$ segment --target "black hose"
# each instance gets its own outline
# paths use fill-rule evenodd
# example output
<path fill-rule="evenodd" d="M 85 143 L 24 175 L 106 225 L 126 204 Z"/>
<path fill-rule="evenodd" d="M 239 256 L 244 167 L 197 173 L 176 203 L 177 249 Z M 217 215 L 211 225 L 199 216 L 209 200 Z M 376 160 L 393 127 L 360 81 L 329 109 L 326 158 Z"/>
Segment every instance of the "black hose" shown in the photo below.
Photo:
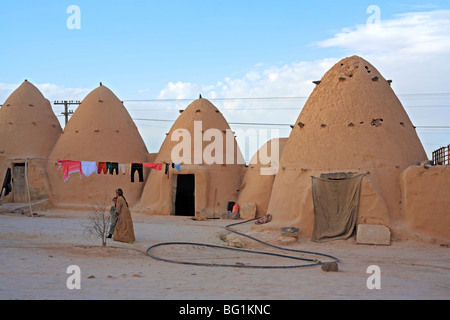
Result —
<path fill-rule="evenodd" d="M 220 267 L 245 268 L 274 269 L 301 268 L 321 265 L 325 263 L 316 259 L 310 259 L 297 257 L 295 256 L 262 251 L 251 250 L 236 248 L 219 246 L 215 245 L 199 243 L 181 242 L 167 242 L 165 243 L 161 243 L 154 245 L 147 249 L 146 255 L 156 260 L 172 263 L 181 264 L 201 266 Z M 180 245 L 199 246 L 225 250 L 229 250 L 254 254 L 267 255 L 307 262 L 309 264 L 291 265 L 282 266 L 260 265 L 230 264 L 204 263 L 181 261 L 168 259 L 157 257 L 149 252 L 156 247 L 169 246 Z M 231 229 L 231 227 L 250 222 L 257 219 L 248 220 L 232 224 L 226 226 L 225 229 L 229 231 L 256 241 L 264 245 L 272 247 L 280 250 L 325 257 L 334 260 L 331 262 L 339 262 L 339 259 L 330 255 L 317 252 L 306 251 L 286 248 L 273 245 L 255 238 Z"/>

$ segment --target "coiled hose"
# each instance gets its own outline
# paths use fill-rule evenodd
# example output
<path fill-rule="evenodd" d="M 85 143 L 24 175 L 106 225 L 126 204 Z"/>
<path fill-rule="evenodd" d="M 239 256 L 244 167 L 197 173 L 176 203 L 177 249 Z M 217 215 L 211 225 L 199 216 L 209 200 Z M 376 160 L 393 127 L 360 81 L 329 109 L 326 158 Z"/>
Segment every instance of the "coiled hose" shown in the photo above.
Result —
<path fill-rule="evenodd" d="M 324 264 L 326 262 L 311 258 L 303 258 L 291 255 L 269 252 L 243 249 L 239 248 L 226 247 L 202 243 L 182 242 L 168 242 L 164 243 L 160 243 L 147 248 L 146 255 L 156 260 L 172 263 L 181 264 L 201 266 L 218 267 L 246 268 L 269 269 L 278 269 L 301 268 L 316 266 Z M 224 250 L 229 250 L 239 252 L 280 257 L 281 258 L 307 262 L 302 264 L 286 265 L 272 266 L 274 265 L 257 265 L 235 264 L 227 264 L 207 263 L 183 261 L 167 259 L 156 256 L 150 252 L 157 247 L 170 246 L 175 246 L 173 245 L 182 246 L 196 246 L 212 248 Z M 280 250 L 304 254 L 305 255 L 311 255 L 324 257 L 333 260 L 328 262 L 339 262 L 339 259 L 327 254 L 316 252 L 299 250 L 281 247 L 271 244 L 232 229 L 231 227 L 251 222 L 257 219 L 248 220 L 232 224 L 226 226 L 225 229 L 233 233 L 243 236 L 267 246 Z"/>

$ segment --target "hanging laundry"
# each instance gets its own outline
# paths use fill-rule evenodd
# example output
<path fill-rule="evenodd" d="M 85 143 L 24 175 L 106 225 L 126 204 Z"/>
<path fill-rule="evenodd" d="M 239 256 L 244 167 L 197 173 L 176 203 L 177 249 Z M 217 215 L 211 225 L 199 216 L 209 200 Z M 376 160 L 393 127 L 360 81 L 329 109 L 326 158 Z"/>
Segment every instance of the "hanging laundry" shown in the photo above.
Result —
<path fill-rule="evenodd" d="M 169 171 L 169 164 L 167 163 L 165 163 L 165 174 L 167 175 Z"/>
<path fill-rule="evenodd" d="M 112 162 L 110 163 L 109 172 L 112 176 L 115 170 L 116 171 L 116 175 L 118 175 L 118 168 L 119 170 L 118 163 L 116 162 Z"/>
<path fill-rule="evenodd" d="M 159 171 L 162 170 L 163 166 L 163 164 L 161 163 L 143 163 L 143 167 L 144 165 L 145 167 Z"/>
<path fill-rule="evenodd" d="M 131 175 L 131 173 L 132 163 L 127 163 L 126 166 L 126 175 Z"/>
<path fill-rule="evenodd" d="M 105 175 L 107 172 L 107 166 L 106 162 L 99 162 L 98 165 L 98 169 L 97 173 L 100 174 L 101 174 L 102 171 Z"/>
<path fill-rule="evenodd" d="M 125 175 L 127 171 L 127 164 L 125 163 L 119 163 L 118 165 L 119 169 L 123 175 Z"/>
<path fill-rule="evenodd" d="M 58 171 L 61 167 L 63 167 L 64 181 L 66 182 L 68 179 L 70 174 L 77 172 L 81 173 L 80 174 L 80 178 L 82 178 L 82 172 L 81 161 L 63 160 L 59 160 L 58 158 Z"/>
<path fill-rule="evenodd" d="M 12 191 L 11 178 L 11 169 L 9 168 L 7 168 L 6 174 L 3 183 L 2 188 L 0 194 L 0 198 L 2 195 L 4 189 L 5 191 L 4 197 L 5 196 L 6 196 Z"/>
<path fill-rule="evenodd" d="M 107 173 L 111 173 L 112 171 L 112 162 L 106 162 L 107 172 Z"/>
<path fill-rule="evenodd" d="M 143 164 L 141 163 L 132 163 L 131 170 L 131 182 L 135 183 L 134 182 L 134 176 L 136 171 L 138 172 L 139 176 L 139 182 L 143 182 Z"/>
<path fill-rule="evenodd" d="M 81 163 L 82 173 L 87 177 L 94 173 L 97 173 L 98 169 L 97 165 L 95 161 L 81 161 Z"/>

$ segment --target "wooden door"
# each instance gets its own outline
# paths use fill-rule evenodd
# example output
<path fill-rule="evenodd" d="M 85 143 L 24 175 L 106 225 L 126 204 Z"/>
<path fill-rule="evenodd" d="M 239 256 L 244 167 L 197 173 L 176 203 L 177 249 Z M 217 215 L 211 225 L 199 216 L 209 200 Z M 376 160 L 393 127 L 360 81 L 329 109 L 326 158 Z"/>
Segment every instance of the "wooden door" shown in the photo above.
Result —
<path fill-rule="evenodd" d="M 23 203 L 28 202 L 26 189 L 25 174 L 25 166 L 24 162 L 19 164 L 14 164 L 13 169 L 13 176 L 12 174 L 13 181 L 12 185 L 13 197 L 13 202 L 16 203 Z"/>

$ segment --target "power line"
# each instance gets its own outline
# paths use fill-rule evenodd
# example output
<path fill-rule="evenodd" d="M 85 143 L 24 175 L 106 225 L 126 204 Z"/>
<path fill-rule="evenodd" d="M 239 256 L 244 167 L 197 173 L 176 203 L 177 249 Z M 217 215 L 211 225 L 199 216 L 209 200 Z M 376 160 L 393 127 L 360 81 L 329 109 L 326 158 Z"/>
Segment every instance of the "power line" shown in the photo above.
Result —
<path fill-rule="evenodd" d="M 55 100 L 54 105 L 64 105 L 65 111 L 61 113 L 61 114 L 65 116 L 65 124 L 67 125 L 69 119 L 69 115 L 71 115 L 74 113 L 73 110 L 68 110 L 68 106 L 71 105 L 78 105 L 82 102 L 78 101 L 69 101 L 63 100 L 65 101 L 56 101 Z"/>
<path fill-rule="evenodd" d="M 308 99 L 308 96 L 293 96 L 291 97 L 254 97 L 232 98 L 213 98 L 208 100 L 213 101 L 257 101 L 268 100 L 272 101 L 281 100 L 304 100 Z M 73 114 L 73 110 L 68 110 L 68 105 L 79 105 L 81 101 L 55 101 L 54 105 L 64 105 L 66 110 L 60 114 L 65 116 L 65 121 L 67 125 L 69 115 Z M 282 123 L 263 123 L 233 122 L 229 122 L 230 125 L 262 126 L 277 126 L 281 127 L 288 126 L 292 127 L 292 124 Z M 179 99 L 144 99 L 124 100 L 124 102 L 172 102 L 191 101 L 193 99 L 181 98 Z M 224 111 L 269 110 L 277 111 L 278 110 L 298 110 L 298 107 L 292 108 L 241 108 L 239 109 L 223 108 Z M 433 96 L 450 96 L 450 93 L 416 93 L 412 94 L 400 94 L 397 96 L 410 97 L 417 97 L 424 96 L 428 97 Z M 133 118 L 134 121 L 165 122 L 173 123 L 177 120 L 163 119 L 141 118 Z M 450 126 L 416 126 L 417 129 L 450 129 Z M 404 108 L 450 108 L 450 105 L 440 105 L 438 106 L 408 106 Z M 173 110 L 146 109 L 148 110 L 132 110 L 143 112 L 153 111 L 168 112 Z"/>
<path fill-rule="evenodd" d="M 421 129 L 450 129 L 450 126 L 416 126 L 416 128 Z"/>
<path fill-rule="evenodd" d="M 308 99 L 310 96 L 293 96 L 289 97 L 247 97 L 225 98 L 209 98 L 208 101 L 241 101 L 258 100 L 256 101 L 263 100 L 295 100 Z M 166 99 L 136 99 L 122 100 L 125 102 L 176 102 L 191 101 L 196 100 L 191 98 L 170 98 Z M 450 93 L 415 93 L 413 94 L 398 94 L 397 97 L 417 97 L 424 96 L 428 97 L 433 96 L 450 96 Z"/>
<path fill-rule="evenodd" d="M 221 108 L 222 111 L 249 111 L 247 110 L 256 111 L 268 111 L 289 110 L 298 110 L 302 107 L 286 107 L 282 108 L 274 107 L 272 108 L 240 108 L 236 109 L 230 108 Z M 173 112 L 177 110 L 172 110 L 150 109 L 132 110 L 127 110 L 130 112 Z M 440 106 L 405 106 L 405 108 L 450 108 L 450 105 L 442 105 Z"/>
<path fill-rule="evenodd" d="M 143 118 L 145 119 L 139 118 L 133 118 L 134 121 L 144 121 L 161 122 L 175 122 L 176 120 L 160 119 L 147 119 Z"/>
<path fill-rule="evenodd" d="M 279 100 L 280 101 L 285 100 L 283 101 L 305 100 L 309 98 L 308 96 L 294 96 L 290 97 L 258 97 L 224 98 L 212 98 L 207 100 L 212 101 L 275 101 Z M 189 102 L 193 101 L 193 99 L 187 98 L 173 98 L 169 99 L 135 99 L 123 100 L 123 102 L 184 102 L 188 101 Z M 241 108 L 237 109 L 229 108 L 222 108 L 222 110 L 227 111 L 263 110 L 298 110 L 300 107 L 287 107 L 283 108 Z M 428 97 L 433 96 L 450 96 L 450 93 L 418 93 L 414 94 L 400 94 L 397 96 L 410 97 L 417 97 L 424 96 Z M 450 105 L 441 105 L 435 106 L 429 105 L 431 106 L 405 106 L 405 108 L 450 108 Z M 129 110 L 136 112 L 142 112 L 146 111 L 151 112 L 155 111 L 165 112 L 169 112 L 169 110 L 150 109 L 145 109 L 143 110 Z M 65 110 L 64 116 L 68 112 L 67 116 L 74 112 Z M 69 100 L 72 104 L 80 104 L 79 100 L 73 103 L 74 102 Z M 59 102 L 57 101 L 53 104 L 64 104 L 64 102 Z"/>
<path fill-rule="evenodd" d="M 431 106 L 405 106 L 405 108 L 450 108 L 450 105 L 441 105 L 435 106 L 429 105 Z"/>
<path fill-rule="evenodd" d="M 260 123 L 240 122 L 229 122 L 230 125 L 244 125 L 265 126 L 292 126 L 292 124 L 280 123 Z M 140 121 L 161 122 L 174 122 L 177 120 L 161 119 L 141 118 L 133 118 L 134 121 Z M 450 126 L 414 126 L 418 129 L 450 129 Z"/>
<path fill-rule="evenodd" d="M 239 101 L 260 100 L 292 100 L 307 99 L 308 97 L 306 96 L 304 97 L 258 97 L 236 98 L 213 98 L 207 99 L 210 101 Z M 122 100 L 125 102 L 177 102 L 190 101 L 194 101 L 195 99 L 182 98 L 178 99 L 174 98 L 175 99 L 158 99 L 126 100 Z"/>
<path fill-rule="evenodd" d="M 272 123 L 254 123 L 236 122 L 229 122 L 230 125 L 246 125 L 265 126 L 290 126 L 290 124 Z M 177 120 L 159 119 L 155 119 L 137 118 L 133 118 L 134 121 L 141 121 L 160 122 L 174 122 Z"/>
<path fill-rule="evenodd" d="M 450 93 L 416 93 L 412 94 L 398 94 L 398 96 L 406 96 L 410 97 L 417 96 L 450 96 Z"/>

